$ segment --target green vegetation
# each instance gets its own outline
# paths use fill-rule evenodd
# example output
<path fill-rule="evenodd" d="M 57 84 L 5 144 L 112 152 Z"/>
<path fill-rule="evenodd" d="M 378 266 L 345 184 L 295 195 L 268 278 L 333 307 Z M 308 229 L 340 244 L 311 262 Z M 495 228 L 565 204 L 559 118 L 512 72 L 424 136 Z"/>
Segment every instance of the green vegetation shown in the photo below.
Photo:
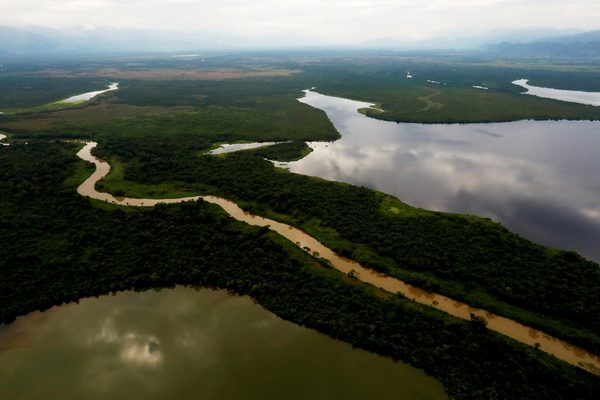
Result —
<path fill-rule="evenodd" d="M 42 106 L 65 97 L 104 86 L 111 78 L 65 78 L 52 76 L 47 70 L 66 70 L 73 75 L 116 70 L 124 71 L 141 70 L 171 71 L 181 69 L 182 73 L 195 70 L 216 72 L 233 68 L 243 71 L 255 68 L 284 68 L 304 71 L 288 76 L 217 80 L 143 80 L 119 79 L 121 89 L 107 98 L 103 107 L 86 107 L 68 112 L 53 111 L 47 107 L 29 111 L 48 111 L 44 116 L 25 115 L 12 120 L 0 117 L 0 127 L 27 134 L 77 132 L 90 135 L 205 134 L 241 137 L 247 140 L 312 140 L 335 139 L 335 133 L 320 112 L 297 102 L 302 90 L 315 85 L 320 93 L 377 103 L 385 112 L 374 109 L 362 110 L 369 116 L 393 121 L 435 123 L 508 121 L 524 119 L 600 119 L 600 110 L 596 107 L 520 95 L 522 88 L 510 84 L 514 79 L 527 78 L 535 85 L 578 90 L 600 90 L 600 66 L 550 65 L 453 58 L 430 58 L 382 56 L 316 57 L 264 55 L 260 57 L 220 56 L 202 60 L 187 60 L 185 65 L 169 60 L 138 60 L 136 68 L 119 60 L 106 60 L 89 65 L 84 62 L 53 65 L 40 64 L 40 71 L 32 76 L 14 74 L 0 78 L 0 109 Z M 471 85 L 483 85 L 491 89 L 486 91 L 475 89 Z M 406 70 L 411 70 L 414 79 L 406 79 Z M 441 85 L 429 84 L 427 80 L 439 81 Z"/>
<path fill-rule="evenodd" d="M 27 110 L 33 107 L 37 107 L 56 102 L 74 95 L 92 91 L 105 89 L 108 83 L 106 79 L 82 79 L 62 78 L 36 77 L 29 76 L 27 77 L 10 75 L 6 76 L 0 76 L 0 111 L 12 111 Z M 41 111 L 43 108 L 39 108 L 34 111 Z"/>
<path fill-rule="evenodd" d="M 274 171 L 271 166 L 251 155 L 288 161 L 299 158 L 309 149 L 300 140 L 331 140 L 339 136 L 323 112 L 296 101 L 301 89 L 315 84 L 320 92 L 379 102 L 386 112 L 370 109 L 365 112 L 378 118 L 434 121 L 438 118 L 453 120 L 513 119 L 534 117 L 535 109 L 549 117 L 572 115 L 573 119 L 600 112 L 590 107 L 519 95 L 519 89 L 509 82 L 526 71 L 533 81 L 567 76 L 572 81 L 588 79 L 591 73 L 528 69 L 408 60 L 397 61 L 385 59 L 334 60 L 318 59 L 313 63 L 282 65 L 291 68 L 302 67 L 306 72 L 294 76 L 213 81 L 128 81 L 106 99 L 78 109 L 1 118 L 0 125 L 12 133 L 12 138 L 93 138 L 100 141 L 99 154 L 113 163 L 113 172 L 99 187 L 118 195 L 172 197 L 202 193 L 214 193 L 237 200 L 263 214 L 271 213 L 308 231 L 338 251 L 419 286 L 428 287 L 542 329 L 600 353 L 599 325 L 588 315 L 598 315 L 598 267 L 575 256 L 553 252 L 534 245 L 483 219 L 432 213 L 395 205 L 386 208 L 372 191 L 350 195 L 346 187 Z M 243 140 L 288 140 L 292 142 L 222 158 L 196 157 L 216 143 Z M 422 83 L 425 78 L 447 82 L 447 86 Z M 491 91 L 474 90 L 470 84 L 485 84 Z M 411 80 L 404 79 L 407 68 L 416 76 Z M 339 198 L 341 203 L 328 208 L 323 203 L 337 203 L 330 198 Z"/>
<path fill-rule="evenodd" d="M 284 162 L 289 161 L 295 161 L 303 158 L 313 150 L 304 142 L 295 142 L 285 142 L 249 151 L 258 156 L 266 159 Z"/>
<path fill-rule="evenodd" d="M 296 101 L 304 88 L 316 86 L 319 92 L 377 103 L 384 111 L 362 110 L 370 116 L 397 121 L 436 122 L 502 121 L 529 118 L 600 119 L 598 108 L 520 95 L 512 80 L 526 76 L 535 84 L 550 86 L 564 78 L 574 89 L 585 82 L 600 91 L 600 75 L 591 67 L 569 70 L 572 66 L 547 68 L 449 59 L 438 61 L 389 57 L 310 58 L 273 57 L 240 59 L 225 56 L 208 59 L 206 68 L 274 66 L 305 71 L 291 76 L 213 81 L 126 80 L 117 92 L 69 110 L 44 110 L 34 107 L 95 88 L 104 80 L 18 76 L 0 77 L 0 107 L 30 109 L 28 113 L 0 116 L 0 129 L 10 132 L 12 144 L 27 140 L 31 145 L 0 147 L 0 300 L 0 321 L 7 322 L 28 312 L 84 297 L 133 288 L 137 290 L 181 284 L 220 287 L 251 296 L 277 315 L 364 348 L 420 366 L 442 381 L 451 395 L 458 399 L 505 398 L 595 398 L 600 388 L 599 379 L 486 330 L 481 321 L 463 322 L 400 297 L 389 295 L 324 266 L 272 233 L 233 221 L 215 206 L 202 203 L 161 206 L 146 210 L 128 209 L 87 200 L 75 194 L 75 187 L 90 172 L 90 166 L 74 158 L 77 145 L 53 139 L 92 138 L 100 142 L 96 154 L 112 163 L 112 173 L 98 185 L 101 190 L 137 197 L 173 197 L 211 193 L 231 199 L 255 213 L 297 225 L 339 253 L 385 273 L 531 325 L 600 354 L 600 268 L 574 253 L 551 250 L 534 244 L 483 218 L 418 210 L 388 195 L 367 189 L 284 172 L 261 158 L 294 161 L 311 151 L 304 141 L 336 139 L 339 135 L 323 112 Z M 216 157 L 200 155 L 219 142 L 256 141 L 289 141 L 265 148 Z M 109 59 L 98 63 L 94 68 L 121 66 L 121 70 L 131 68 Z M 172 61 L 142 61 L 158 68 L 173 68 Z M 29 98 L 20 88 L 30 80 L 36 92 Z M 92 68 L 83 64 L 69 67 L 74 74 Z M 472 84 L 486 85 L 490 91 L 473 90 Z M 426 83 L 426 79 L 444 82 L 446 86 Z M 201 68 L 189 60 L 186 69 Z M 404 79 L 408 69 L 415 79 Z M 67 67 L 43 64 L 43 68 Z"/>
<path fill-rule="evenodd" d="M 535 349 L 522 345 L 481 328 L 480 324 L 455 319 L 428 307 L 382 292 L 324 266 L 264 228 L 253 228 L 228 218 L 218 207 L 203 203 L 192 203 L 126 211 L 114 206 L 100 208 L 75 193 L 73 176 L 79 176 L 84 163 L 74 157 L 77 145 L 37 141 L 28 146 L 10 146 L 0 150 L 0 241 L 4 244 L 0 249 L 0 320 L 7 322 L 24 313 L 84 297 L 128 289 L 142 290 L 179 284 L 217 287 L 252 296 L 263 306 L 281 317 L 349 342 L 356 346 L 408 362 L 425 370 L 441 381 L 453 399 L 507 398 L 548 399 L 594 399 L 600 389 L 600 379 L 556 360 Z"/>
<path fill-rule="evenodd" d="M 247 80 L 237 80 L 234 85 L 226 81 L 199 81 L 187 82 L 143 81 L 125 82 L 119 91 L 111 93 L 110 99 L 103 103 L 96 102 L 87 107 L 32 116 L 26 115 L 0 119 L 0 126 L 23 137 L 92 137 L 99 140 L 105 137 L 123 137 L 156 135 L 181 137 L 192 145 L 200 143 L 210 148 L 209 143 L 242 140 L 261 141 L 276 140 L 335 140 L 340 136 L 323 112 L 298 102 L 299 89 L 282 78 L 262 79 L 264 78 L 248 79 L 251 84 L 241 84 Z"/>
<path fill-rule="evenodd" d="M 191 193 L 213 193 L 245 204 L 256 213 L 282 219 L 304 229 L 341 254 L 426 289 L 432 289 L 534 326 L 596 352 L 600 351 L 600 323 L 589 315 L 600 315 L 600 267 L 574 253 L 551 250 L 534 244 L 483 218 L 427 211 L 407 206 L 394 198 L 366 189 L 278 171 L 269 163 L 248 152 L 232 153 L 224 157 L 198 156 L 192 152 L 182 152 L 170 147 L 170 141 L 164 139 L 154 143 L 146 138 L 108 141 L 99 145 L 98 152 L 102 158 L 116 157 L 127 162 L 124 172 L 125 186 L 113 186 L 108 182 L 101 183 L 101 188 L 113 192 L 117 188 L 141 196 L 147 196 L 135 182 L 143 183 L 147 188 L 168 183 L 179 190 L 186 189 Z"/>
<path fill-rule="evenodd" d="M 343 63 L 314 66 L 306 69 L 316 77 L 312 81 L 320 93 L 359 100 L 377 104 L 384 112 L 371 108 L 360 111 L 374 118 L 400 122 L 441 123 L 498 122 L 526 119 L 600 119 L 600 109 L 596 107 L 520 95 L 522 88 L 511 84 L 513 80 L 526 77 L 534 84 L 552 87 L 585 88 L 592 91 L 595 86 L 600 91 L 599 73 L 580 72 L 566 73 L 553 70 L 498 67 L 452 63 L 447 65 L 438 62 L 402 60 L 398 62 L 384 59 L 377 62 L 366 62 L 350 67 Z M 487 90 L 475 89 L 471 85 L 481 85 L 491 88 Z M 406 70 L 410 70 L 415 78 L 405 79 Z M 437 81 L 442 84 L 427 83 L 427 79 Z"/>

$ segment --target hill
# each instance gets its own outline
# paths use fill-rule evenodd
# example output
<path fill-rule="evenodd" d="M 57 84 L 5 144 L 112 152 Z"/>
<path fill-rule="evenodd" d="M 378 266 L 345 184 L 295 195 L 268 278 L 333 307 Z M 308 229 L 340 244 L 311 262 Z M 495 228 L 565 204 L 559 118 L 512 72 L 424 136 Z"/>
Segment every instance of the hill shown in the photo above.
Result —
<path fill-rule="evenodd" d="M 554 37 L 527 43 L 502 42 L 488 47 L 485 49 L 498 56 L 514 58 L 557 59 L 590 60 L 600 60 L 600 31 L 591 31 L 577 34 Z"/>

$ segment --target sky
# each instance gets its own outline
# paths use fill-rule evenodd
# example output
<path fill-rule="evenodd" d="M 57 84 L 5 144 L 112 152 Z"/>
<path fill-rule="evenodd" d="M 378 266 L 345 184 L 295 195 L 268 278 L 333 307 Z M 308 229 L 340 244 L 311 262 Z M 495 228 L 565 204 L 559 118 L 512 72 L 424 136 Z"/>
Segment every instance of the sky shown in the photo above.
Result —
<path fill-rule="evenodd" d="M 575 28 L 582 30 L 600 29 L 600 0 L 567 1 L 563 0 L 310 0 L 295 1 L 285 0 L 29 0 L 0 0 L 0 24 L 17 27 L 40 26 L 57 29 L 82 28 L 91 30 L 99 28 L 124 28 L 252 37 L 265 41 L 316 42 L 327 44 L 349 44 L 380 38 L 409 41 L 426 40 L 446 36 L 476 35 L 499 29 L 515 29 L 529 27 Z"/>

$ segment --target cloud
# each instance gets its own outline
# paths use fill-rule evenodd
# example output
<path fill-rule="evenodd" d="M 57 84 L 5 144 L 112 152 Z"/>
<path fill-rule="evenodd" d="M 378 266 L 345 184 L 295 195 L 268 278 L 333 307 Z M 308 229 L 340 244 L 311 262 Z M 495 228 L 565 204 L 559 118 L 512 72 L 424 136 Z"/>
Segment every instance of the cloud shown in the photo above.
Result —
<path fill-rule="evenodd" d="M 596 29 L 600 18 L 600 2 L 585 0 L 567 2 L 560 0 L 432 0 L 428 1 L 400 0 L 307 0 L 301 1 L 279 0 L 222 0 L 218 1 L 174 0 L 3 0 L 0 24 L 15 26 L 42 26 L 51 28 L 102 27 L 168 30 L 266 37 L 283 34 L 292 37 L 304 37 L 327 43 L 343 44 L 381 37 L 397 39 L 426 39 L 447 34 L 474 34 L 497 28 L 514 28 L 534 26 L 548 26 L 560 28 Z"/>
<path fill-rule="evenodd" d="M 113 320 L 109 318 L 103 324 L 99 332 L 90 338 L 90 343 L 99 343 L 114 344 L 119 347 L 119 357 L 121 361 L 127 364 L 139 366 L 157 366 L 162 362 L 163 356 L 160 347 L 160 343 L 159 339 L 151 335 L 145 335 L 131 332 L 123 334 L 119 333 L 114 325 Z M 61 2 L 66 0 L 57 0 Z"/>

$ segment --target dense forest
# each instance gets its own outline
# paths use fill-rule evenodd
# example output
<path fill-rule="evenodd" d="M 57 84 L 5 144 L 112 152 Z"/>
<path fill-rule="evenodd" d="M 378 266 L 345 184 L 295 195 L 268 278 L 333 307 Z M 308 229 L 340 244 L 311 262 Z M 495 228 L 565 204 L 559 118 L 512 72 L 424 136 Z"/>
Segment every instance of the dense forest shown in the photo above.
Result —
<path fill-rule="evenodd" d="M 175 139 L 132 139 L 107 140 L 99 145 L 98 153 L 103 159 L 116 158 L 126 161 L 123 180 L 100 182 L 100 187 L 110 191 L 115 189 L 129 193 L 136 188 L 135 181 L 151 187 L 168 182 L 178 182 L 188 190 L 208 191 L 246 204 L 256 213 L 279 218 L 304 229 L 341 254 L 351 257 L 369 266 L 425 288 L 437 291 L 524 322 L 578 344 L 595 352 L 600 352 L 600 322 L 589 315 L 600 315 L 600 267 L 572 252 L 551 250 L 535 244 L 512 233 L 498 224 L 482 218 L 428 211 L 407 206 L 396 199 L 367 189 L 279 171 L 268 162 L 248 152 L 232 153 L 222 157 L 202 156 L 181 150 Z M 400 212 L 388 212 L 393 207 Z"/>
<path fill-rule="evenodd" d="M 0 111 L 4 111 L 8 109 L 20 109 L 30 107 L 39 106 L 44 104 L 58 101 L 69 97 L 75 94 L 96 90 L 102 90 L 106 88 L 107 81 L 104 79 L 75 79 L 65 78 L 29 77 L 24 79 L 20 77 L 10 76 L 0 78 Z"/>
<path fill-rule="evenodd" d="M 600 387 L 600 379 L 556 360 L 538 351 L 483 329 L 480 324 L 458 320 L 428 307 L 419 305 L 403 298 L 386 294 L 326 267 L 266 229 L 255 228 L 233 221 L 217 207 L 201 202 L 142 209 L 124 209 L 90 201 L 76 194 L 75 187 L 89 172 L 88 166 L 73 156 L 78 144 L 36 141 L 26 146 L 9 146 L 0 149 L 0 246 L 0 320 L 7 322 L 30 311 L 89 296 L 123 290 L 142 290 L 179 284 L 225 288 L 233 292 L 250 295 L 266 308 L 284 318 L 369 350 L 407 362 L 424 369 L 442 382 L 451 397 L 458 399 L 595 399 Z"/>
<path fill-rule="evenodd" d="M 309 147 L 306 142 L 292 141 L 294 142 L 288 142 L 280 143 L 250 151 L 258 156 L 270 160 L 280 161 L 282 162 L 299 160 L 312 152 L 312 148 Z"/>
<path fill-rule="evenodd" d="M 93 139 L 100 142 L 94 153 L 111 163 L 111 174 L 97 185 L 100 190 L 135 197 L 173 197 L 210 193 L 230 199 L 251 212 L 298 226 L 340 254 L 398 278 L 522 322 L 600 354 L 600 267 L 576 254 L 541 247 L 484 218 L 427 211 L 408 206 L 396 198 L 369 189 L 293 174 L 274 167 L 267 159 L 289 161 L 304 157 L 310 150 L 305 141 L 338 139 L 339 134 L 323 112 L 296 101 L 304 89 L 315 86 L 322 93 L 378 103 L 386 112 L 364 111 L 370 116 L 398 121 L 435 122 L 503 121 L 530 118 L 600 119 L 597 108 L 520 95 L 520 89 L 509 82 L 526 76 L 534 85 L 600 88 L 597 66 L 507 64 L 449 57 L 431 61 L 427 57 L 401 58 L 389 54 L 375 57 L 262 54 L 245 56 L 221 55 L 202 60 L 141 59 L 134 65 L 115 59 L 66 62 L 47 60 L 34 65 L 10 65 L 0 79 L 0 120 L 0 130 L 8 132 L 12 146 L 0 146 L 0 322 L 8 323 L 31 311 L 110 292 L 187 285 L 215 287 L 250 296 L 281 317 L 361 347 L 420 367 L 442 382 L 452 399 L 595 399 L 600 391 L 600 379 L 526 346 L 486 330 L 482 321 L 462 321 L 399 296 L 383 292 L 330 268 L 269 231 L 237 223 L 216 206 L 200 202 L 142 209 L 121 208 L 86 199 L 76 194 L 76 186 L 91 173 L 91 166 L 74 156 L 80 145 L 63 139 Z M 45 108 L 43 104 L 88 90 L 103 89 L 111 74 L 82 79 L 77 76 L 97 71 L 191 70 L 228 68 L 243 71 L 260 67 L 299 71 L 289 76 L 212 80 L 172 80 L 128 79 L 120 81 L 120 89 L 81 105 L 60 110 Z M 207 156 L 205 151 L 222 143 L 239 141 L 285 141 L 278 145 L 219 156 Z M 47 70 L 60 71 L 65 77 L 42 76 Z M 486 85 L 489 91 L 475 90 L 471 85 Z M 409 69 L 414 79 L 405 79 Z"/>

